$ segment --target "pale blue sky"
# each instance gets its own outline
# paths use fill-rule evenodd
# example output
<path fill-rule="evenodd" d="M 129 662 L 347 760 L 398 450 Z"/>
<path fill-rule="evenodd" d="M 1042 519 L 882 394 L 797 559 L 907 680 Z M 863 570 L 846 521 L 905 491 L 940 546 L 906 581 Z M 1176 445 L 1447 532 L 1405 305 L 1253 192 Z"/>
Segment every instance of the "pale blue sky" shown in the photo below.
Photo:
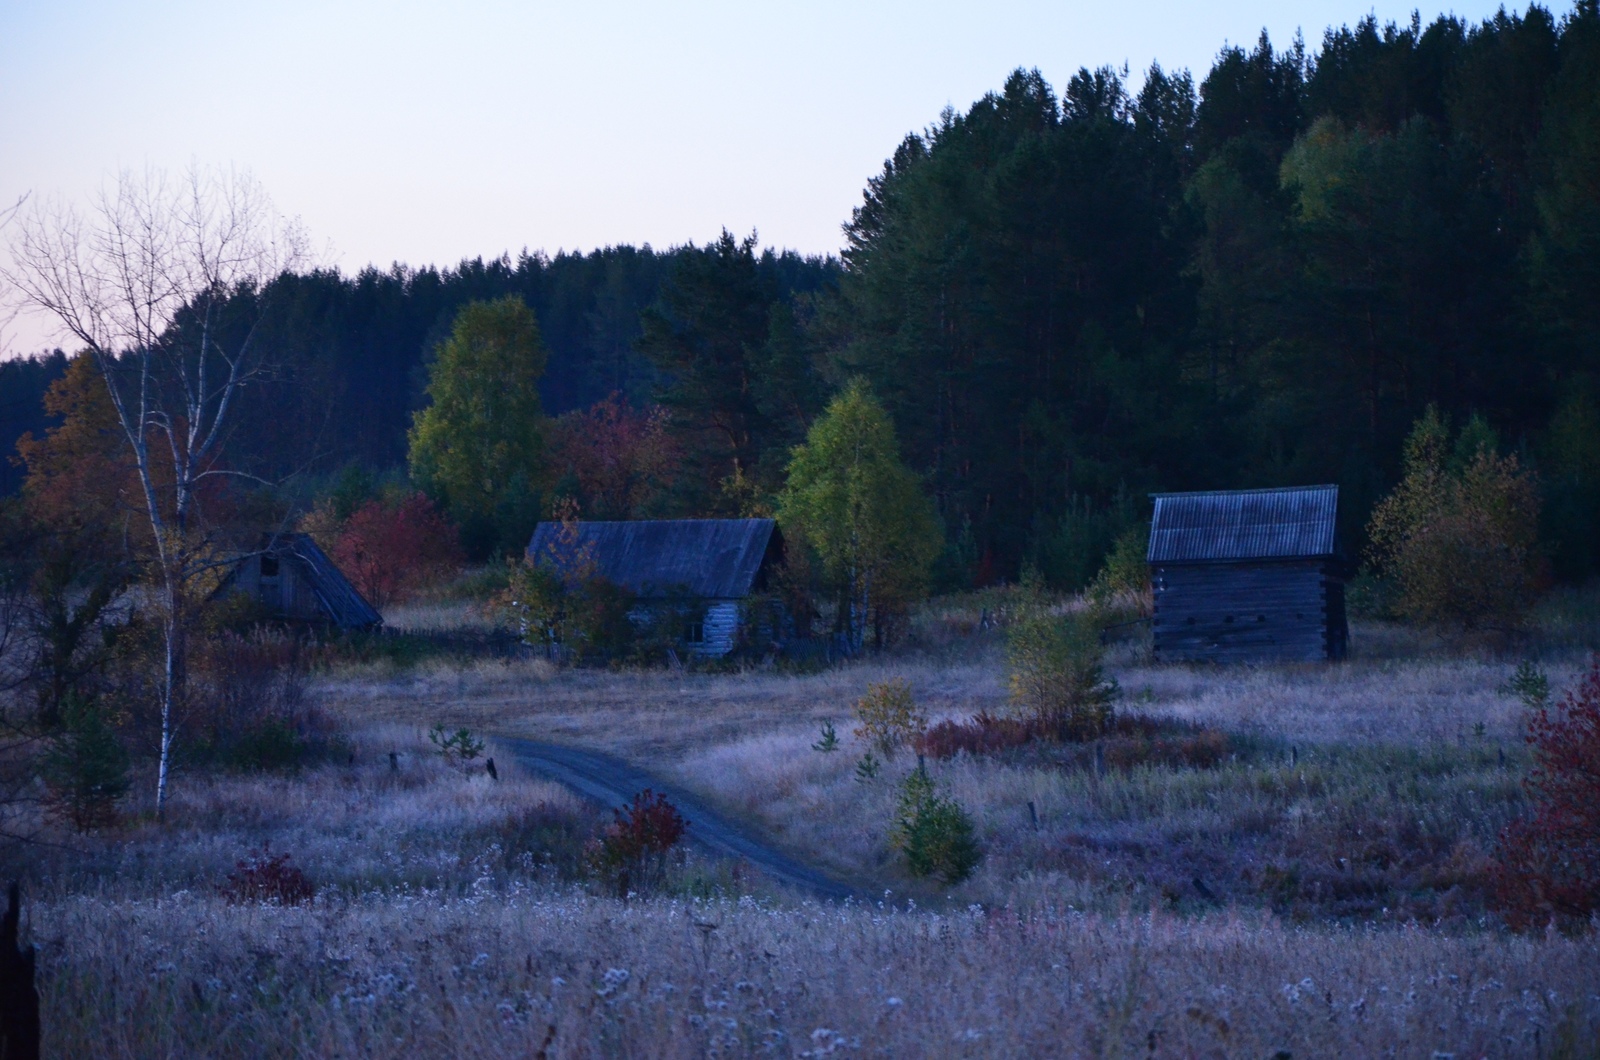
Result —
<path fill-rule="evenodd" d="M 1314 48 L 1328 24 L 1352 22 L 1371 11 L 1382 20 L 1408 20 L 1412 7 L 1398 2 L 1370 8 L 1333 0 L 1232 0 L 1209 4 L 1138 0 L 1120 2 L 846 3 L 595 2 L 558 4 L 467 1 L 444 4 L 328 2 L 229 3 L 6 0 L 0 7 L 0 202 L 25 193 L 82 198 L 121 166 L 181 168 L 191 160 L 251 169 L 285 213 L 297 215 L 346 271 L 370 262 L 452 263 L 461 257 L 645 242 L 663 246 L 758 228 L 763 242 L 814 253 L 838 250 L 840 225 L 902 135 L 933 122 L 943 106 L 966 107 L 1017 67 L 1038 67 L 1058 89 L 1078 67 L 1128 63 L 1136 76 L 1153 61 L 1202 74 L 1225 41 L 1252 44 L 1263 26 L 1284 46 L 1299 28 Z M 1499 6 L 1487 0 L 1465 0 L 1457 15 L 1480 20 Z M 12 346 L 30 349 L 39 335 L 24 325 Z"/>

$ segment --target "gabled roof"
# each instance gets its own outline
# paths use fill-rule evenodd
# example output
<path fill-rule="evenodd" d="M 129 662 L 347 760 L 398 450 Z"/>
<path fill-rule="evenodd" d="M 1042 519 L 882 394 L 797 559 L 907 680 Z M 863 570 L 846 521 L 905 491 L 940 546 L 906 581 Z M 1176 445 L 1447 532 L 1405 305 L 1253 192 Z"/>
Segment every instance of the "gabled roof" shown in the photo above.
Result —
<path fill-rule="evenodd" d="M 1336 484 L 1292 488 L 1156 494 L 1147 560 L 1152 563 L 1169 563 L 1330 557 L 1334 555 L 1338 491 Z"/>
<path fill-rule="evenodd" d="M 382 618 L 308 534 L 279 534 L 268 545 L 266 552 L 283 558 L 291 557 L 298 562 L 314 595 L 333 623 L 341 628 L 368 628 L 382 624 Z"/>
<path fill-rule="evenodd" d="M 550 521 L 538 524 L 527 551 L 531 562 L 549 564 L 564 573 L 579 563 L 592 563 L 596 575 L 639 596 L 740 599 L 755 590 L 768 549 L 782 543 L 772 519 L 694 519 L 572 523 L 571 541 L 561 539 L 565 524 Z"/>

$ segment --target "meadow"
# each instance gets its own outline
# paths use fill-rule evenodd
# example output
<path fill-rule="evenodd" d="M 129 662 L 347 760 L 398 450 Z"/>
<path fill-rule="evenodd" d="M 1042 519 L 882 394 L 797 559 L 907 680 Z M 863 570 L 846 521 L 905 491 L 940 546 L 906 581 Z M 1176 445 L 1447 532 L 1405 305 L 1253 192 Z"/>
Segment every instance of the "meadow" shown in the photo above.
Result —
<path fill-rule="evenodd" d="M 1343 664 L 1222 669 L 1152 665 L 1133 644 L 1112 650 L 1121 713 L 1214 735 L 1220 752 L 1201 762 L 1173 762 L 1112 741 L 1100 749 L 1040 746 L 925 761 L 934 782 L 971 812 L 986 857 L 970 879 L 952 888 L 909 876 L 887 838 L 902 779 L 917 763 L 905 749 L 869 781 L 858 776 L 850 706 L 874 682 L 904 679 L 931 721 L 1005 709 L 1007 693 L 998 637 L 954 620 L 924 628 L 911 650 L 815 672 L 567 669 L 536 659 L 345 663 L 319 676 L 313 691 L 345 740 L 338 755 L 291 773 L 186 773 L 162 824 L 138 817 L 116 832 L 32 850 L 27 930 L 38 945 L 48 1051 L 58 1055 L 468 1055 L 641 1056 L 877 1054 L 955 1056 L 1591 1055 L 1600 1034 L 1600 973 L 1592 933 L 1513 935 L 1497 923 L 1486 880 L 1497 831 L 1523 808 L 1522 704 L 1501 692 L 1518 655 L 1424 643 L 1388 627 L 1356 630 L 1367 650 Z M 651 771 L 873 898 L 838 905 L 784 890 L 744 867 L 683 851 L 661 892 L 618 899 L 592 880 L 584 847 L 608 818 L 558 785 L 520 771 L 500 736 L 599 748 Z M 317 893 L 310 902 L 260 902 L 238 883 L 285 853 Z M 484 734 L 501 776 L 442 758 L 425 734 L 438 723 Z M 1541 663 L 1559 689 L 1586 663 L 1580 650 L 1552 647 Z M 814 750 L 826 721 L 841 734 L 837 751 Z"/>

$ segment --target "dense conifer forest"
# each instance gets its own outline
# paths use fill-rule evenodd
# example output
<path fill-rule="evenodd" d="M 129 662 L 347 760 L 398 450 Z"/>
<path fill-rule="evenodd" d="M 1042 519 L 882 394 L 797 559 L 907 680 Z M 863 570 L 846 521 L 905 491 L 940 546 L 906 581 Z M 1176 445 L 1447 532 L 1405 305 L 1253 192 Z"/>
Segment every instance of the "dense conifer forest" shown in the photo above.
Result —
<path fill-rule="evenodd" d="M 1535 6 L 1487 20 L 1379 25 L 1371 18 L 1326 33 L 1319 45 L 1226 47 L 1206 73 L 1082 69 L 1058 89 L 1026 69 L 963 112 L 948 110 L 895 147 L 846 224 L 839 260 L 762 250 L 754 235 L 662 251 L 624 246 L 587 253 L 467 261 L 455 266 L 284 275 L 251 297 L 269 305 L 258 347 L 271 371 L 242 405 L 226 459 L 265 477 L 403 468 L 412 415 L 426 401 L 427 366 L 463 304 L 518 294 L 534 312 L 549 355 L 539 394 L 549 416 L 589 408 L 615 394 L 635 408 L 664 407 L 681 464 L 659 511 L 684 516 L 758 510 L 781 490 L 787 457 L 832 395 L 862 377 L 892 415 L 904 457 L 933 497 L 947 542 L 938 577 L 947 588 L 1014 576 L 1027 565 L 1061 588 L 1081 587 L 1156 490 L 1340 483 L 1348 549 L 1358 551 L 1368 513 L 1399 477 L 1403 439 L 1430 404 L 1459 425 L 1477 415 L 1540 476 L 1550 569 L 1563 580 L 1600 573 L 1600 10 L 1592 0 L 1560 13 Z M 47 425 L 39 398 L 65 362 L 53 356 L 0 364 L 0 446 Z M 21 473 L 8 463 L 0 487 L 14 492 Z"/>

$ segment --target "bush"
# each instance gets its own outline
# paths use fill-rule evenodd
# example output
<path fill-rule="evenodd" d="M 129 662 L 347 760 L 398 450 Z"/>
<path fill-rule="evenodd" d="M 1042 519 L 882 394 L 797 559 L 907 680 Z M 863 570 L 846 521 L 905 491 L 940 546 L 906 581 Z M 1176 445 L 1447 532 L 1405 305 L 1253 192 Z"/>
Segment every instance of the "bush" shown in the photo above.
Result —
<path fill-rule="evenodd" d="M 277 629 L 259 627 L 245 634 L 223 628 L 202 642 L 192 654 L 193 731 L 190 746 L 199 757 L 239 770 L 276 770 L 298 767 L 317 754 L 342 749 L 342 742 L 332 736 L 309 692 L 309 665 L 316 650 L 301 639 Z"/>
<path fill-rule="evenodd" d="M 1475 419 L 1464 428 L 1452 454 L 1449 428 L 1431 405 L 1406 442 L 1404 477 L 1396 489 L 1375 508 L 1369 526 L 1370 558 L 1380 574 L 1393 580 L 1398 590 L 1394 605 L 1399 614 L 1436 627 L 1518 626 L 1533 598 L 1538 582 L 1536 544 L 1540 502 L 1536 480 L 1513 455 L 1499 455 L 1487 426 Z"/>
<path fill-rule="evenodd" d="M 1526 737 L 1533 750 L 1535 765 L 1525 785 L 1532 802 L 1531 810 L 1501 832 L 1495 875 L 1497 897 L 1509 925 L 1519 929 L 1540 928 L 1553 921 L 1582 922 L 1600 909 L 1600 657 L 1596 657 L 1589 671 L 1553 710 L 1544 703 L 1529 712 Z"/>
<path fill-rule="evenodd" d="M 1007 632 L 1007 650 L 1012 698 L 1019 710 L 1058 740 L 1088 740 L 1099 736 L 1113 720 L 1113 703 L 1119 691 L 1114 679 L 1107 679 L 1103 670 L 1104 649 L 1092 624 L 1085 616 L 1056 616 L 1037 604 L 1028 607 Z"/>
<path fill-rule="evenodd" d="M 46 808 L 71 823 L 81 833 L 115 824 L 119 804 L 130 787 L 128 755 L 98 703 L 70 693 L 61 701 L 61 729 L 42 758 L 42 772 L 47 788 Z"/>
<path fill-rule="evenodd" d="M 235 870 L 219 890 L 223 897 L 232 904 L 259 903 L 294 905 L 310 902 L 315 896 L 315 887 L 301 869 L 294 865 L 288 852 L 271 857 L 268 845 L 264 843 L 260 850 L 237 862 Z"/>
<path fill-rule="evenodd" d="M 887 759 L 891 759 L 898 748 L 921 737 L 927 728 L 927 719 L 916 707 L 910 686 L 903 678 L 870 684 L 867 691 L 854 706 L 859 722 L 853 734 L 878 750 Z"/>
<path fill-rule="evenodd" d="M 947 759 L 963 752 L 973 756 L 997 753 L 1023 746 L 1045 735 L 1037 719 L 999 717 L 983 711 L 966 721 L 946 720 L 938 723 L 915 742 L 916 750 L 920 753 L 938 759 Z"/>
<path fill-rule="evenodd" d="M 964 809 L 951 798 L 940 796 L 925 769 L 918 766 L 903 783 L 896 823 L 891 836 L 892 843 L 904 853 L 909 871 L 917 877 L 937 876 L 948 885 L 954 885 L 966 879 L 981 860 L 982 854 L 975 838 L 973 822 Z"/>
<path fill-rule="evenodd" d="M 442 581 L 456 572 L 464 561 L 457 530 L 422 493 L 414 493 L 390 504 L 376 498 L 359 507 L 341 527 L 330 554 L 366 599 L 378 610 L 413 596 L 418 590 Z"/>
<path fill-rule="evenodd" d="M 1139 766 L 1206 769 L 1218 767 L 1231 754 L 1231 745 L 1223 732 L 1172 720 L 1133 716 L 1117 716 L 1094 745 L 1059 749 L 1053 757 L 1062 764 L 1088 768 L 1096 761 L 1110 768 L 1129 770 Z M 973 756 L 1003 753 L 1042 739 L 1054 739 L 1055 731 L 1035 718 L 1005 718 L 983 712 L 965 721 L 946 720 L 934 726 L 915 744 L 919 753 L 942 760 L 963 752 Z"/>
<path fill-rule="evenodd" d="M 1153 610 L 1147 560 L 1149 540 L 1149 525 L 1142 523 L 1126 530 L 1116 538 L 1102 566 L 1089 586 L 1089 595 L 1096 605 L 1103 610 L 1111 608 L 1123 601 L 1133 601 L 1140 615 L 1150 615 Z"/>
<path fill-rule="evenodd" d="M 647 789 L 637 795 L 629 806 L 613 811 L 614 820 L 591 846 L 588 861 L 592 871 L 611 886 L 618 897 L 626 897 L 630 892 L 647 893 L 660 887 L 665 879 L 668 854 L 681 840 L 689 824 L 664 795 Z"/>

